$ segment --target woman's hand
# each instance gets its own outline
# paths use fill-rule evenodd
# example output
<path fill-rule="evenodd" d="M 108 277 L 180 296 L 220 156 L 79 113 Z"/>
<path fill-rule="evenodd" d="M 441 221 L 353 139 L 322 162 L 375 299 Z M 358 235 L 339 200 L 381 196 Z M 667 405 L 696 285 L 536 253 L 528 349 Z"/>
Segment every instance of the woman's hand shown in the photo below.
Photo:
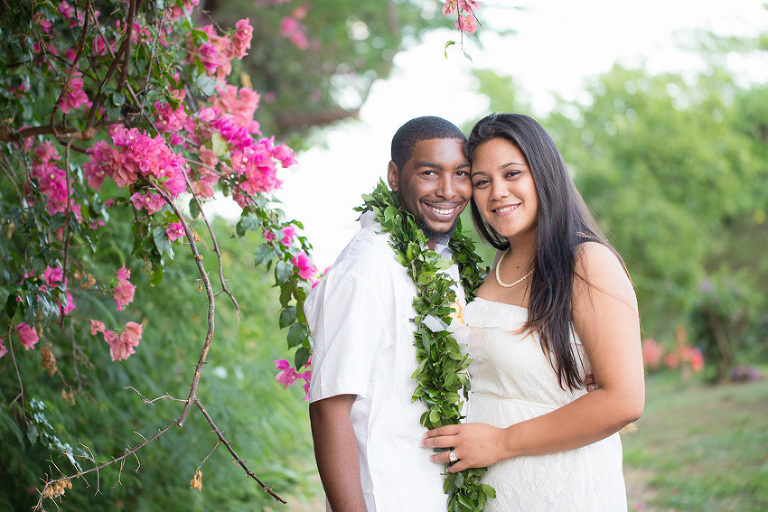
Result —
<path fill-rule="evenodd" d="M 439 448 L 445 448 L 449 450 L 430 456 L 432 462 L 448 464 L 451 449 L 459 461 L 449 467 L 448 471 L 454 473 L 470 468 L 486 467 L 506 458 L 505 453 L 505 430 L 485 424 L 477 423 L 467 423 L 469 424 L 450 425 L 437 428 L 427 432 L 421 444 L 422 447 Z"/>

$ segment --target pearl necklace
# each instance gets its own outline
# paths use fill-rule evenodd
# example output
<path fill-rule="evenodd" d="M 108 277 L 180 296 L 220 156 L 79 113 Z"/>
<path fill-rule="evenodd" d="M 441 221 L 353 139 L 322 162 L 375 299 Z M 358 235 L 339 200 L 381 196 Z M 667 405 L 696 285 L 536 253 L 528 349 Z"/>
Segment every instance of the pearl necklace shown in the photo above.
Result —
<path fill-rule="evenodd" d="M 509 252 L 508 248 L 501 256 L 496 266 L 495 271 L 495 275 L 497 283 L 501 286 L 505 288 L 511 288 L 522 282 L 526 279 L 533 273 L 534 269 L 532 269 L 522 277 L 510 284 L 503 283 L 500 277 L 500 273 L 499 269 L 502 263 L 504 256 Z"/>

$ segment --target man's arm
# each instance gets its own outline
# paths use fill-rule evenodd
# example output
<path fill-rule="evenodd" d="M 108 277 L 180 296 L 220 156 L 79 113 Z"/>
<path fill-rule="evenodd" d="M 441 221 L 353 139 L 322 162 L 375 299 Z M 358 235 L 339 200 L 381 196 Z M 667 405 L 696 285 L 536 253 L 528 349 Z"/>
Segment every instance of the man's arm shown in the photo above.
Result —
<path fill-rule="evenodd" d="M 350 417 L 351 408 L 356 398 L 356 395 L 338 395 L 310 403 L 309 410 L 316 461 L 325 492 L 333 512 L 366 512 L 366 507 L 361 484 L 357 445 Z"/>

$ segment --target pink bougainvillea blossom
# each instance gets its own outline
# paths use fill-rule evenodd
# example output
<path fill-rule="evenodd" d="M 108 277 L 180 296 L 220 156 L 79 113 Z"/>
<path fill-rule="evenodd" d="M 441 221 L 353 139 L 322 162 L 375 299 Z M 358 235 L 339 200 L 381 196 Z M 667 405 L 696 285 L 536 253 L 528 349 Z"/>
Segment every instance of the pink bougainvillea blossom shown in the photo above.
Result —
<path fill-rule="evenodd" d="M 287 16 L 282 19 L 281 24 L 280 33 L 291 41 L 299 49 L 303 50 L 307 49 L 309 45 L 307 35 L 307 27 L 295 17 L 291 16 Z"/>
<path fill-rule="evenodd" d="M 73 77 L 65 84 L 64 89 L 58 104 L 59 107 L 65 114 L 70 112 L 70 110 L 78 108 L 81 105 L 90 101 L 82 88 L 83 84 L 83 79 L 80 77 Z"/>
<path fill-rule="evenodd" d="M 19 323 L 16 327 L 16 333 L 19 340 L 27 351 L 31 349 L 38 343 L 39 339 L 38 334 L 35 328 L 30 326 L 25 323 Z"/>
<path fill-rule="evenodd" d="M 166 233 L 168 237 L 171 241 L 174 241 L 181 237 L 183 237 L 185 234 L 182 223 L 170 223 L 167 229 L 166 228 Z"/>
<path fill-rule="evenodd" d="M 91 319 L 90 321 L 91 329 L 91 335 L 94 335 L 98 333 L 104 333 L 106 330 L 104 323 L 100 321 Z"/>
<path fill-rule="evenodd" d="M 143 325 L 131 321 L 127 323 L 122 333 L 118 335 L 116 332 L 108 330 L 103 331 L 104 340 L 108 343 L 110 349 L 110 353 L 112 361 L 117 361 L 126 359 L 131 355 L 135 353 L 135 349 L 138 345 L 143 333 Z"/>
<path fill-rule="evenodd" d="M 120 311 L 134 300 L 135 286 L 127 280 L 130 276 L 130 270 L 122 266 L 117 272 L 118 282 L 113 293 L 113 297 L 118 311 Z"/>
<path fill-rule="evenodd" d="M 237 88 L 237 86 L 227 84 L 217 87 L 218 94 L 212 99 L 212 105 L 220 112 L 227 112 L 237 126 L 245 128 L 250 133 L 260 134 L 260 126 L 258 122 L 254 120 L 254 116 L 259 104 L 260 95 L 251 89 L 246 87 Z"/>
<path fill-rule="evenodd" d="M 283 236 L 279 242 L 286 247 L 291 247 L 293 238 L 296 236 L 296 230 L 294 226 L 287 226 L 281 230 Z M 267 230 L 264 233 L 265 240 L 270 241 L 275 240 L 275 235 L 271 231 Z"/>
<path fill-rule="evenodd" d="M 465 15 L 460 15 L 456 23 L 456 29 L 465 32 L 469 34 L 476 32 L 477 28 L 477 24 L 475 16 L 471 14 Z"/>
<path fill-rule="evenodd" d="M 302 251 L 298 253 L 296 257 L 291 260 L 295 267 L 297 268 L 299 275 L 302 279 L 309 280 L 317 274 L 317 269 L 315 268 L 307 254 Z"/>
<path fill-rule="evenodd" d="M 60 282 L 64 279 L 63 274 L 63 270 L 58 267 L 53 267 L 47 266 L 45 270 L 42 275 L 43 279 L 48 286 L 55 286 L 56 283 Z"/>
<path fill-rule="evenodd" d="M 116 277 L 120 280 L 125 280 L 130 279 L 131 272 L 130 269 L 126 268 L 123 264 L 116 272 Z"/>
<path fill-rule="evenodd" d="M 647 339 L 642 342 L 642 351 L 643 361 L 646 367 L 655 370 L 660 368 L 663 353 L 663 349 L 660 344 L 656 342 L 652 337 Z"/>
<path fill-rule="evenodd" d="M 299 376 L 295 369 L 293 368 L 287 360 L 282 359 L 280 360 L 275 360 L 274 362 L 278 370 L 279 370 L 275 378 L 281 384 L 286 388 L 291 385 L 296 381 Z"/>
<path fill-rule="evenodd" d="M 2 339 L 0 339 L 0 358 L 2 358 L 8 351 Z"/>
<path fill-rule="evenodd" d="M 236 32 L 231 40 L 231 44 L 228 50 L 229 55 L 236 58 L 241 59 L 246 56 L 251 46 L 251 41 L 253 32 L 253 28 L 249 23 L 249 18 L 239 20 L 236 24 Z"/>
<path fill-rule="evenodd" d="M 308 370 L 298 375 L 298 378 L 302 378 L 305 382 L 302 387 L 305 392 L 304 401 L 309 401 L 309 391 L 311 379 L 311 370 Z"/>
<path fill-rule="evenodd" d="M 112 125 L 110 132 L 114 147 L 103 141 L 98 142 L 87 151 L 91 156 L 91 160 L 83 165 L 83 173 L 87 179 L 90 187 L 99 190 L 106 177 L 112 178 L 119 188 L 134 184 L 140 177 L 166 189 L 172 199 L 186 190 L 186 160 L 179 154 L 173 152 L 161 135 L 151 137 L 135 128 L 128 129 L 121 125 Z M 137 209 L 145 206 L 152 213 L 158 210 L 157 201 L 151 196 L 145 196 L 144 200 L 137 201 L 132 197 L 132 201 Z"/>
<path fill-rule="evenodd" d="M 58 303 L 61 317 L 67 315 L 76 308 L 73 297 L 69 291 L 66 291 L 66 304 Z M 66 289 L 67 282 L 65 278 L 65 287 Z"/>
<path fill-rule="evenodd" d="M 297 161 L 295 158 L 293 150 L 285 144 L 281 144 L 272 149 L 273 157 L 280 161 L 282 166 L 285 168 L 289 167 L 297 163 Z"/>
<path fill-rule="evenodd" d="M 444 4 L 442 8 L 442 14 L 447 15 L 455 13 L 457 9 L 457 0 L 447 0 Z"/>
<path fill-rule="evenodd" d="M 163 133 L 168 132 L 179 132 L 184 126 L 188 116 L 184 108 L 184 104 L 180 102 L 175 110 L 169 103 L 156 102 L 154 105 L 155 111 L 157 116 L 155 122 L 159 132 Z"/>
<path fill-rule="evenodd" d="M 184 16 L 188 15 L 192 10 L 195 7 L 199 4 L 199 0 L 184 0 L 181 6 L 173 5 L 170 16 L 171 20 L 175 21 Z"/>
<path fill-rule="evenodd" d="M 38 189 L 47 199 L 46 208 L 49 214 L 66 213 L 68 203 L 70 212 L 74 214 L 78 222 L 82 222 L 80 206 L 75 203 L 74 199 L 68 199 L 67 173 L 57 164 L 61 159 L 56 150 L 51 143 L 47 141 L 34 146 L 34 157 L 31 168 L 32 175 L 37 181 Z"/>

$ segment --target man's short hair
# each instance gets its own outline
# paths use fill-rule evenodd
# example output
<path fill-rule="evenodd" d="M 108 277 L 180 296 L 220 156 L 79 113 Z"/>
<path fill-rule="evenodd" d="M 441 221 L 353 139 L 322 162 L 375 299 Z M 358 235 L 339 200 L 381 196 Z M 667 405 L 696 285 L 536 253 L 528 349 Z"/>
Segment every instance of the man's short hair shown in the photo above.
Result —
<path fill-rule="evenodd" d="M 466 136 L 456 125 L 442 118 L 434 116 L 423 116 L 412 119 L 400 127 L 393 137 L 391 145 L 391 159 L 400 171 L 412 156 L 416 143 L 423 140 L 440 139 L 459 139 L 466 142 Z"/>

